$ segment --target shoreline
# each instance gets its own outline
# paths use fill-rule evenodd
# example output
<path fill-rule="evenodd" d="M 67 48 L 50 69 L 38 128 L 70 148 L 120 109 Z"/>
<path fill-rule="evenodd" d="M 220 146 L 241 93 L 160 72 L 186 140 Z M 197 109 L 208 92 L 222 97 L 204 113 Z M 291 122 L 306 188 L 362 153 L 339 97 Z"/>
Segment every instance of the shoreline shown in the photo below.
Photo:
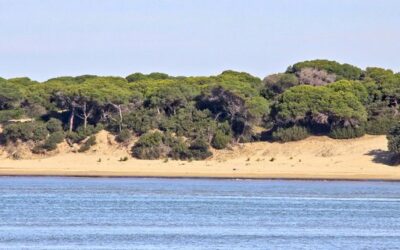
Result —
<path fill-rule="evenodd" d="M 43 158 L 12 160 L 0 153 L 0 176 L 38 176 L 77 177 L 152 178 L 197 178 L 220 179 L 247 179 L 316 180 L 374 181 L 400 181 L 400 167 L 386 165 L 390 154 L 387 150 L 387 141 L 385 136 L 365 136 L 360 138 L 348 140 L 336 140 L 325 137 L 311 137 L 301 141 L 284 143 L 258 142 L 238 145 L 230 150 L 223 150 L 215 151 L 212 158 L 202 161 L 150 160 L 140 160 L 130 157 L 128 149 L 109 143 L 109 135 L 104 132 L 98 135 L 98 143 L 89 153 L 75 153 L 62 149 L 54 155 Z M 128 161 L 119 161 L 123 157 L 128 157 Z"/>
<path fill-rule="evenodd" d="M 336 178 L 300 178 L 292 177 L 294 178 L 278 177 L 210 177 L 188 176 L 183 177 L 179 176 L 124 176 L 90 175 L 40 175 L 26 174 L 6 175 L 0 174 L 0 179 L 9 177 L 12 178 L 76 178 L 101 179 L 166 179 L 189 180 L 221 180 L 244 181 L 306 181 L 310 181 L 343 182 L 400 182 L 400 179 L 378 179 L 374 178 L 370 179 L 354 178 L 356 179 Z"/>

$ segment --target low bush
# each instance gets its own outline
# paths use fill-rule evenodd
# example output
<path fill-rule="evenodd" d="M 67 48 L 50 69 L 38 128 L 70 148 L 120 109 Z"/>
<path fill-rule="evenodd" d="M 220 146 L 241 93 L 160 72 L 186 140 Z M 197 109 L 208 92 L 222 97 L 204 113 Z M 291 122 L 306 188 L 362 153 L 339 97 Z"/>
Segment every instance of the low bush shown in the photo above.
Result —
<path fill-rule="evenodd" d="M 231 136 L 224 133 L 223 132 L 218 130 L 214 136 L 211 142 L 212 147 L 216 149 L 222 149 L 226 148 L 228 144 L 229 144 L 232 139 L 232 137 Z"/>
<path fill-rule="evenodd" d="M 362 136 L 365 135 L 365 130 L 363 126 L 356 127 L 352 127 L 348 126 L 350 127 L 339 127 L 333 128 L 329 134 L 329 138 L 330 137 L 334 139 L 348 139 L 357 138 Z"/>
<path fill-rule="evenodd" d="M 181 138 L 176 138 L 173 143 L 169 144 L 171 145 L 171 149 L 168 155 L 168 157 L 172 158 L 173 159 L 180 159 L 182 160 L 191 158 L 191 154 L 190 154 L 188 146 Z"/>
<path fill-rule="evenodd" d="M 204 139 L 195 139 L 190 145 L 189 149 L 191 158 L 198 160 L 202 160 L 212 156 L 212 154 L 209 150 L 209 147 L 207 143 Z"/>
<path fill-rule="evenodd" d="M 63 131 L 62 122 L 60 120 L 53 118 L 51 118 L 46 124 L 46 126 L 47 130 L 51 133 L 60 132 L 58 131 Z"/>
<path fill-rule="evenodd" d="M 118 160 L 121 162 L 129 161 L 127 160 L 130 159 L 126 156 L 124 157 L 122 157 Z M 101 162 L 101 158 L 100 161 L 98 162 Z"/>
<path fill-rule="evenodd" d="M 275 141 L 285 142 L 294 141 L 298 141 L 307 138 L 310 134 L 306 127 L 299 126 L 291 126 L 293 127 L 283 128 L 278 128 L 273 132 L 272 133 L 272 139 Z"/>
<path fill-rule="evenodd" d="M 128 129 L 132 131 L 137 134 L 141 135 L 147 133 L 148 131 L 157 127 L 156 111 L 150 110 L 138 109 L 140 110 L 130 113 L 124 117 L 124 123 Z"/>
<path fill-rule="evenodd" d="M 41 123 L 37 123 L 33 126 L 32 135 L 31 139 L 36 142 L 41 141 L 47 138 L 47 137 L 49 133 L 45 125 Z"/>
<path fill-rule="evenodd" d="M 389 132 L 390 128 L 394 126 L 399 120 L 399 118 L 397 119 L 393 117 L 381 116 L 377 117 L 374 117 L 368 120 L 366 124 L 365 129 L 366 133 L 372 135 L 385 135 Z"/>
<path fill-rule="evenodd" d="M 117 138 L 115 138 L 117 142 L 122 143 L 128 142 L 132 137 L 132 136 L 131 132 L 127 129 L 123 129 L 116 137 Z"/>
<path fill-rule="evenodd" d="M 39 141 L 46 139 L 48 132 L 44 124 L 39 122 L 28 122 L 22 123 L 15 123 L 7 125 L 4 127 L 3 134 L 5 141 L 8 142 L 12 141 L 14 142 L 18 140 L 19 139 L 23 141 L 27 141 L 32 140 L 36 142 Z"/>
<path fill-rule="evenodd" d="M 388 143 L 388 148 L 391 152 L 399 154 L 400 152 L 400 122 L 393 127 L 391 128 L 390 129 L 387 135 Z"/>
<path fill-rule="evenodd" d="M 149 132 L 141 136 L 140 138 L 132 148 L 132 155 L 137 158 L 142 159 L 157 159 L 169 157 L 175 159 L 179 159 L 183 160 L 190 159 L 204 159 L 209 157 L 213 154 L 209 151 L 209 147 L 206 141 L 202 139 L 197 139 L 190 144 L 190 146 L 180 137 L 175 137 L 168 133 L 164 134 L 159 132 L 155 132 L 153 133 Z"/>
<path fill-rule="evenodd" d="M 24 113 L 22 110 L 18 109 L 14 109 L 12 110 L 0 110 L 0 123 L 3 123 L 8 121 L 12 119 L 17 119 L 21 117 Z"/>
<path fill-rule="evenodd" d="M 137 158 L 142 159 L 158 159 L 162 157 L 166 157 L 167 153 L 167 149 L 164 144 L 163 142 L 164 138 L 163 134 L 159 132 L 155 132 L 153 133 L 149 132 L 147 133 L 142 135 L 132 148 L 132 155 Z"/>
<path fill-rule="evenodd" d="M 65 136 L 63 132 L 61 131 L 56 132 L 51 134 L 50 135 L 42 145 L 39 145 L 35 147 L 37 149 L 33 151 L 35 153 L 40 152 L 38 153 L 42 153 L 42 150 L 49 151 L 51 151 L 57 148 L 57 144 L 61 143 L 64 140 Z"/>
<path fill-rule="evenodd" d="M 89 137 L 81 146 L 78 151 L 79 152 L 85 152 L 89 150 L 92 146 L 96 144 L 96 137 L 92 135 L 92 136 Z"/>
<path fill-rule="evenodd" d="M 77 128 L 77 130 L 72 132 L 68 132 L 66 135 L 66 137 L 69 141 L 71 143 L 78 143 L 84 140 L 88 137 L 93 135 L 97 133 L 104 128 L 103 127 L 100 123 L 99 125 L 96 126 L 96 127 L 92 125 L 88 125 L 86 129 L 85 130 L 83 126 Z"/>

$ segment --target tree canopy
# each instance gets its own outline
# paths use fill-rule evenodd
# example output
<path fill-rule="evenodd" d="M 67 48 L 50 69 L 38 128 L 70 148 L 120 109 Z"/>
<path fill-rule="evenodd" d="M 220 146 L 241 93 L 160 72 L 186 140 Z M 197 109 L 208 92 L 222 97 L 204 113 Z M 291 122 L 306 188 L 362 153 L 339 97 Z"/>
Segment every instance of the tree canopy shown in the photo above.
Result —
<path fill-rule="evenodd" d="M 324 134 L 336 138 L 351 138 L 365 134 L 386 134 L 399 120 L 400 82 L 400 74 L 387 69 L 369 67 L 364 70 L 352 65 L 326 60 L 313 60 L 295 63 L 284 72 L 272 74 L 261 79 L 248 73 L 229 70 L 213 76 L 173 76 L 157 72 L 148 74 L 134 73 L 124 77 L 87 75 L 55 77 L 44 82 L 38 82 L 26 77 L 8 79 L 0 78 L 0 123 L 4 128 L 0 138 L 1 143 L 15 143 L 19 141 L 32 141 L 32 145 L 36 145 L 35 152 L 42 152 L 54 149 L 59 142 L 65 139 L 71 144 L 88 141 L 90 137 L 101 129 L 105 129 L 115 134 L 120 142 L 128 145 L 131 138 L 137 137 L 141 138 L 133 149 L 133 155 L 142 158 L 152 158 L 169 157 L 187 159 L 192 158 L 203 159 L 209 156 L 209 145 L 221 150 L 233 143 L 254 141 L 262 138 L 285 141 L 302 139 L 311 134 Z M 21 117 L 31 121 L 26 124 L 14 124 Z M 92 138 L 84 149 L 91 146 L 94 142 Z M 260 131 L 269 136 L 261 136 Z"/>

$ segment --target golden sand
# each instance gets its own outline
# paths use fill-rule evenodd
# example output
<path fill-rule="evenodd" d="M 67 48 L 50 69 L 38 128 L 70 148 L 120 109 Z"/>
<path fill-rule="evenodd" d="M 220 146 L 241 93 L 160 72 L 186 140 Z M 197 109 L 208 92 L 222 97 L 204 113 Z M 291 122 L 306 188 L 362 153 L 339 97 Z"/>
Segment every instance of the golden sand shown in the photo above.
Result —
<path fill-rule="evenodd" d="M 60 145 L 57 153 L 53 156 L 40 157 L 18 160 L 13 160 L 6 157 L 6 153 L 0 150 L 0 175 L 30 175 L 53 176 L 124 176 L 147 177 L 196 177 L 219 178 L 277 178 L 300 179 L 328 179 L 359 180 L 363 179 L 374 180 L 400 180 L 400 167 L 394 167 L 386 164 L 390 155 L 387 151 L 387 141 L 385 136 L 365 136 L 361 138 L 349 140 L 335 140 L 325 137 L 311 137 L 303 141 L 286 143 L 273 143 L 265 142 L 249 143 L 236 146 L 230 150 L 214 151 L 214 157 L 204 161 L 145 160 L 135 159 L 129 156 L 129 147 L 121 147 L 113 141 L 113 137 L 104 131 L 97 135 L 98 144 L 88 153 L 74 153 L 67 145 Z M 130 157 L 127 161 L 119 161 L 124 156 Z"/>

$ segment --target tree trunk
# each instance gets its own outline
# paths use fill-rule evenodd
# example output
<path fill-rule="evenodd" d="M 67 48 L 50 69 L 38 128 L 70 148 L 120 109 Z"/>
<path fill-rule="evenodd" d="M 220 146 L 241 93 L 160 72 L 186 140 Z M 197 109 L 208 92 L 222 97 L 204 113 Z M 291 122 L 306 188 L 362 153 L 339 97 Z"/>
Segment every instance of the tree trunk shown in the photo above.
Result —
<path fill-rule="evenodd" d="M 123 117 L 122 112 L 121 105 L 118 105 L 117 107 L 119 114 L 120 121 L 119 122 L 119 132 L 123 131 L 122 130 Z"/>
<path fill-rule="evenodd" d="M 396 117 L 399 113 L 398 108 L 399 105 L 398 102 L 396 98 L 394 98 L 393 102 L 394 106 L 393 104 L 392 108 L 394 112 L 394 114 Z"/>
<path fill-rule="evenodd" d="M 122 131 L 123 119 L 122 109 L 121 104 L 117 104 L 119 105 L 112 103 L 110 103 L 112 106 L 113 107 L 118 111 L 119 119 L 118 124 L 119 122 L 118 126 L 119 124 L 119 132 L 121 132 Z"/>
<path fill-rule="evenodd" d="M 88 104 L 84 103 L 83 108 L 83 113 L 84 127 L 85 132 L 87 128 L 88 113 L 87 115 L 87 105 Z"/>
<path fill-rule="evenodd" d="M 69 132 L 72 132 L 74 124 L 75 110 L 74 106 L 71 111 L 70 117 L 69 120 Z"/>

